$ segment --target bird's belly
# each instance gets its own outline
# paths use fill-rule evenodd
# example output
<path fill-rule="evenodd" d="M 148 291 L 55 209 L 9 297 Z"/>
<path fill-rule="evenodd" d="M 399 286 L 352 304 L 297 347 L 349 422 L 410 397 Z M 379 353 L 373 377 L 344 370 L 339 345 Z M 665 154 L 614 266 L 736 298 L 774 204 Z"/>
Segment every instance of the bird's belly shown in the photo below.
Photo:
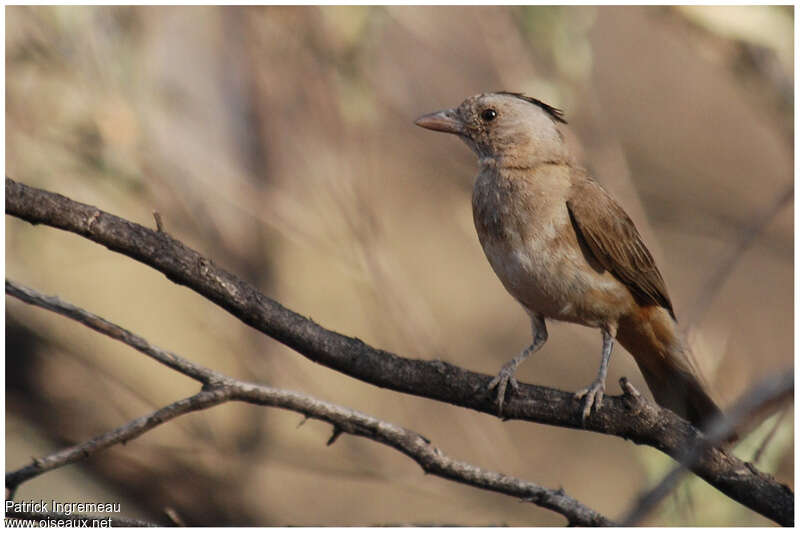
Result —
<path fill-rule="evenodd" d="M 572 322 L 597 327 L 616 322 L 621 310 L 628 308 L 632 298 L 626 287 L 607 271 L 598 271 L 589 264 L 577 243 L 566 242 L 546 230 L 535 236 L 524 239 L 514 232 L 506 233 L 507 239 L 483 243 L 485 253 L 493 269 L 509 293 L 531 312 L 553 319 Z"/>

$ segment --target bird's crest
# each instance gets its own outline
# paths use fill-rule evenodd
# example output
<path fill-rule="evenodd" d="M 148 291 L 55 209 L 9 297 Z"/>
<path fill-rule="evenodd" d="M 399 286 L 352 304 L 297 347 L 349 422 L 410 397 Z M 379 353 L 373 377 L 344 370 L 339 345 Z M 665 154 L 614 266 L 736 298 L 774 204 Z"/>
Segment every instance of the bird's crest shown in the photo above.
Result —
<path fill-rule="evenodd" d="M 567 124 L 567 121 L 565 120 L 563 111 L 547 104 L 542 101 L 532 97 L 524 95 L 523 93 L 519 93 L 506 91 L 500 91 L 497 93 L 512 96 L 518 98 L 535 105 L 542 109 L 555 121 Z"/>

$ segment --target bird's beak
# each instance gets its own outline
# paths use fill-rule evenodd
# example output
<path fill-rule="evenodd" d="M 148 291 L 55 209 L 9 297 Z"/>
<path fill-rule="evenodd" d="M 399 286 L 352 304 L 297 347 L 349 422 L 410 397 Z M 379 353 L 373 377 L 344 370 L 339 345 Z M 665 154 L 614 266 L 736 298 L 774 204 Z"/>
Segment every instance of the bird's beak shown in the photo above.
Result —
<path fill-rule="evenodd" d="M 428 114 L 416 119 L 415 124 L 421 127 L 432 130 L 460 135 L 465 134 L 464 124 L 459 117 L 455 109 L 444 110 Z"/>

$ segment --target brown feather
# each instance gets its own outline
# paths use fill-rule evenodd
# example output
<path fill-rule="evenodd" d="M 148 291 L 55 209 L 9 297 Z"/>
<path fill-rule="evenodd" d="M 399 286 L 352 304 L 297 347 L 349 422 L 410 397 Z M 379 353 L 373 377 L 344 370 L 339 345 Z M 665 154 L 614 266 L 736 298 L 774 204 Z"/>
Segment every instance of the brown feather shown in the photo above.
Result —
<path fill-rule="evenodd" d="M 579 237 L 583 239 L 599 263 L 627 286 L 640 303 L 664 307 L 675 320 L 675 316 L 665 283 L 650 253 L 630 218 L 609 194 L 594 180 L 587 176 L 576 176 L 567 204 L 572 223 Z"/>

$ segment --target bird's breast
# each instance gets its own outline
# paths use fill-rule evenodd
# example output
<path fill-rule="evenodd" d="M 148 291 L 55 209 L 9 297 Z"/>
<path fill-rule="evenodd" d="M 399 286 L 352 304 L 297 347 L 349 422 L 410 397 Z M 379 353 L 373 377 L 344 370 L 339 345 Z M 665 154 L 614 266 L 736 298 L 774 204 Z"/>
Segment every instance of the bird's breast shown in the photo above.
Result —
<path fill-rule="evenodd" d="M 566 207 L 566 200 L 556 186 L 545 191 L 530 182 L 522 189 L 503 181 L 483 179 L 479 176 L 473 192 L 473 214 L 476 230 L 487 259 L 498 277 L 510 294 L 529 310 L 545 317 L 595 326 L 605 323 L 611 308 L 618 308 L 620 300 L 630 300 L 630 295 L 623 285 L 607 271 L 599 271 L 589 263 L 580 247 Z"/>

